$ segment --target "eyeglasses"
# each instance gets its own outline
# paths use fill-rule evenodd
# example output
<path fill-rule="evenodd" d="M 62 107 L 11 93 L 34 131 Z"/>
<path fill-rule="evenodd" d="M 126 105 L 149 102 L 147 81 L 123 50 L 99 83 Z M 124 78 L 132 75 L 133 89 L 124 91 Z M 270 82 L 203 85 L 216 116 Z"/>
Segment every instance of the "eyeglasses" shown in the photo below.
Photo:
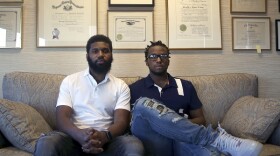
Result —
<path fill-rule="evenodd" d="M 108 48 L 92 48 L 90 51 L 90 53 L 95 53 L 95 54 L 99 52 L 100 51 L 102 51 L 104 53 L 109 53 L 110 51 L 110 49 Z"/>
<path fill-rule="evenodd" d="M 158 54 L 160 55 L 154 54 L 149 54 L 151 55 L 147 55 L 149 56 L 146 58 L 154 61 L 158 59 L 156 58 L 160 58 L 162 60 L 166 60 L 170 58 L 169 54 Z"/>

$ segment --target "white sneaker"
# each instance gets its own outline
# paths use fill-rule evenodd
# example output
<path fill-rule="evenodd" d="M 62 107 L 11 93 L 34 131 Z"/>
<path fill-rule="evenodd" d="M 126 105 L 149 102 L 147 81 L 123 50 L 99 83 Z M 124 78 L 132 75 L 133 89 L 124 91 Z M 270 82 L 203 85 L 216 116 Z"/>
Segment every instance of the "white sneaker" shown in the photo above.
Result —
<path fill-rule="evenodd" d="M 260 143 L 259 142 L 247 139 L 243 139 L 236 137 L 233 136 L 227 133 L 224 129 L 220 127 L 220 123 L 218 127 L 219 135 L 211 145 L 215 147 L 223 153 L 226 154 L 233 156 L 258 156 L 262 150 L 263 145 Z"/>

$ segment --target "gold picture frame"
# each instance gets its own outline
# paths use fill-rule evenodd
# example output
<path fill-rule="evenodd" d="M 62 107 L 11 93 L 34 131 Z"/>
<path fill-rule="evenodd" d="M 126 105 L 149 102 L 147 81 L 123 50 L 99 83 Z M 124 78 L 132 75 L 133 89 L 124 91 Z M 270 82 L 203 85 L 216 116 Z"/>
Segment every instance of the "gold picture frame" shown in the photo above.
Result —
<path fill-rule="evenodd" d="M 84 47 L 88 39 L 93 35 L 97 34 L 97 0 L 81 0 L 73 2 L 74 1 L 49 0 L 37 0 L 37 47 Z"/>
<path fill-rule="evenodd" d="M 124 12 L 116 11 L 108 11 L 108 36 L 111 38 L 114 49 L 143 49 L 154 39 L 153 34 L 153 12 L 151 11 L 138 11 L 140 12 L 132 11 L 122 11 Z"/>
<path fill-rule="evenodd" d="M 231 0 L 230 3 L 231 14 L 232 13 L 266 13 L 267 8 L 267 4 L 266 0 Z"/>
<path fill-rule="evenodd" d="M 0 27 L 0 48 L 22 48 L 22 7 L 20 6 L 0 6 L 0 12 L 2 16 L 0 16 L 0 22 L 1 20 Z"/>
<path fill-rule="evenodd" d="M 168 8 L 168 40 L 169 48 L 172 49 L 222 49 L 221 19 L 220 14 L 220 0 L 195 1 L 168 0 L 167 4 Z"/>
<path fill-rule="evenodd" d="M 16 2 L 23 3 L 23 0 L 0 0 L 0 3 L 15 3 Z"/>
<path fill-rule="evenodd" d="M 268 17 L 233 17 L 232 20 L 232 34 L 233 39 L 232 46 L 233 50 L 253 50 L 260 49 L 269 50 L 271 49 L 270 32 L 270 18 Z"/>

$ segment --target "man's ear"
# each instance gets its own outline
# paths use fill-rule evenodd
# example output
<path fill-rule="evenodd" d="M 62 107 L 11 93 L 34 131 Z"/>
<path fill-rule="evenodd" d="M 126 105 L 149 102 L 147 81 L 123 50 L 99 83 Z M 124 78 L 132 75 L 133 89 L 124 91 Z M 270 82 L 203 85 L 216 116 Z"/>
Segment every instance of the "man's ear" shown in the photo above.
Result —
<path fill-rule="evenodd" d="M 148 65 L 147 59 L 146 58 L 145 63 L 147 67 Z"/>

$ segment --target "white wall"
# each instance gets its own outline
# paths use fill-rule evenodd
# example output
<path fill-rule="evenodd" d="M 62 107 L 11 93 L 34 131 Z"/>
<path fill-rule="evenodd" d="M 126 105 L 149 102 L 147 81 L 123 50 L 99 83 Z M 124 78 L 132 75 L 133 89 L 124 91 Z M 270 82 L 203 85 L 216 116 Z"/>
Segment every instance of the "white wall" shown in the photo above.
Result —
<path fill-rule="evenodd" d="M 279 97 L 280 93 L 280 52 L 276 52 L 275 43 L 275 18 L 280 19 L 280 14 L 278 11 L 278 0 L 267 0 L 268 8 L 267 14 L 233 14 L 236 16 L 262 16 L 271 18 L 271 37 L 272 51 L 263 51 L 262 55 L 251 51 L 232 51 L 231 18 L 233 16 L 230 12 L 230 0 L 221 0 L 221 14 L 222 26 L 223 50 L 190 50 L 172 51 L 171 60 L 171 64 L 168 71 L 173 75 L 206 75 L 224 73 L 242 72 L 256 74 L 259 78 L 259 97 Z M 36 48 L 36 0 L 24 0 L 23 7 L 23 48 L 18 50 L 16 49 L 0 49 L 0 89 L 2 86 L 3 75 L 8 72 L 17 71 L 42 72 L 51 73 L 70 74 L 82 70 L 88 66 L 85 57 L 86 52 L 84 48 Z M 117 76 L 146 76 L 148 71 L 144 63 L 144 57 L 143 50 L 114 50 L 114 59 L 112 73 Z M 167 39 L 166 23 L 166 2 L 163 0 L 155 0 L 154 17 L 154 30 L 155 40 L 161 40 L 166 43 Z M 102 34 L 107 34 L 107 0 L 98 0 L 98 32 Z M 0 91 L 0 97 L 2 97 L 2 91 Z"/>

